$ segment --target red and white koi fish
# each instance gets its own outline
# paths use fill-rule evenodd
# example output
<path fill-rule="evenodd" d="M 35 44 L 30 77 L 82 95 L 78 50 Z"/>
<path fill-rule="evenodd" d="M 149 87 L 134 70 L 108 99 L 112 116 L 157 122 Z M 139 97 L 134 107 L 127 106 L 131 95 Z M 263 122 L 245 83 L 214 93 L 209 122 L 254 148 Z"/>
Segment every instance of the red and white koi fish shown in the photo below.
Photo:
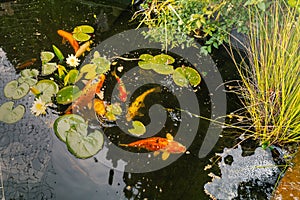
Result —
<path fill-rule="evenodd" d="M 167 133 L 166 138 L 158 137 L 153 137 L 136 141 L 128 144 L 119 144 L 120 146 L 141 148 L 145 149 L 149 151 L 154 151 L 154 156 L 156 156 L 161 152 L 163 152 L 162 156 L 162 160 L 166 160 L 172 152 L 172 154 L 177 154 L 186 152 L 186 147 L 180 143 L 173 140 L 173 136 L 169 133 Z"/>
<path fill-rule="evenodd" d="M 84 109 L 88 108 L 90 109 L 92 108 L 93 100 L 95 96 L 95 94 L 99 94 L 105 80 L 105 76 L 106 75 L 102 74 L 97 76 L 93 79 L 89 80 L 83 89 L 81 95 L 69 106 L 65 112 L 65 114 L 77 113 L 84 112 Z"/>
<path fill-rule="evenodd" d="M 90 51 L 90 46 L 92 43 L 92 41 L 90 40 L 86 42 L 80 46 L 75 55 L 76 58 L 77 56 L 77 58 L 84 54 L 85 51 Z"/>
<path fill-rule="evenodd" d="M 73 37 L 72 33 L 67 32 L 63 30 L 58 30 L 57 33 L 65 39 L 68 40 L 68 41 L 73 48 L 76 54 L 76 52 L 77 52 L 79 48 L 79 44 L 78 43 Z"/>
<path fill-rule="evenodd" d="M 125 102 L 127 98 L 127 92 L 124 84 L 120 77 L 117 75 L 115 71 L 113 71 L 112 74 L 116 79 L 118 83 L 119 87 L 118 85 L 119 95 L 119 99 L 123 102 Z"/>

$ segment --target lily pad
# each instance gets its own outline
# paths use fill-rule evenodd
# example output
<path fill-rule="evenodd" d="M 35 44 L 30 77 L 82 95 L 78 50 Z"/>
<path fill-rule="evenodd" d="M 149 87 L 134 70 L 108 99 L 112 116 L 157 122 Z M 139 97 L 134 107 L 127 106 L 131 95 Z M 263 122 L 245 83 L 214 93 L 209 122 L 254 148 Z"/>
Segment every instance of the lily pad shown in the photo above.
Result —
<path fill-rule="evenodd" d="M 73 33 L 81 33 L 79 32 L 86 33 L 94 33 L 94 28 L 92 26 L 86 25 L 81 25 L 76 27 L 75 27 L 73 31 Z"/>
<path fill-rule="evenodd" d="M 19 105 L 14 108 L 13 109 L 14 103 L 15 102 L 9 101 L 11 102 L 7 102 L 1 105 L 0 110 L 0 121 L 4 122 L 5 123 L 10 123 L 8 124 L 14 123 L 18 121 L 23 117 L 25 112 L 25 108 L 23 105 Z"/>
<path fill-rule="evenodd" d="M 51 100 L 52 96 L 58 92 L 59 88 L 57 84 L 54 81 L 50 80 L 40 80 L 35 86 L 36 89 L 41 92 L 40 97 L 44 102 L 51 102 Z"/>
<path fill-rule="evenodd" d="M 153 56 L 149 54 L 143 54 L 139 57 L 141 60 L 143 60 L 138 62 L 139 67 L 146 70 L 151 69 L 160 74 L 169 75 L 167 74 L 172 74 L 174 70 L 172 65 L 169 65 L 175 62 L 175 59 L 172 57 L 168 55 L 164 54 Z"/>
<path fill-rule="evenodd" d="M 47 63 L 53 59 L 55 55 L 53 55 L 55 54 L 49 51 L 43 51 L 42 53 L 41 51 L 40 59 L 41 57 L 42 65 Z"/>
<path fill-rule="evenodd" d="M 56 99 L 57 103 L 65 105 L 71 103 L 77 99 L 80 96 L 81 92 L 78 86 L 66 86 L 57 92 Z"/>
<path fill-rule="evenodd" d="M 128 129 L 128 132 L 134 135 L 140 136 L 144 134 L 146 131 L 146 129 L 143 123 L 139 121 L 132 121 L 132 125 L 133 127 L 132 129 Z"/>
<path fill-rule="evenodd" d="M 116 115 L 121 115 L 122 113 L 122 109 L 119 103 L 113 103 L 115 104 L 108 105 L 106 108 L 107 113 L 106 111 L 105 116 L 108 120 L 112 121 L 115 121 L 116 119 Z"/>
<path fill-rule="evenodd" d="M 197 70 L 194 69 L 190 67 L 185 67 L 184 70 L 185 68 L 185 72 L 187 79 L 188 79 L 190 84 L 193 86 L 198 86 L 196 85 L 200 84 L 201 80 L 201 77 Z"/>
<path fill-rule="evenodd" d="M 172 65 L 158 64 L 152 64 L 152 69 L 156 72 L 160 74 L 169 75 L 167 74 L 172 74 L 174 70 Z"/>
<path fill-rule="evenodd" d="M 171 64 L 175 62 L 175 59 L 172 57 L 168 55 L 164 54 L 160 54 L 155 56 L 154 55 L 153 62 L 159 64 L 163 64 L 167 65 Z"/>
<path fill-rule="evenodd" d="M 72 154 L 79 158 L 85 159 L 91 157 L 97 153 L 103 148 L 104 139 L 103 135 L 100 131 L 96 130 L 95 131 L 91 133 L 86 136 L 77 131 L 72 131 L 67 134 L 66 142 L 69 150 Z"/>
<path fill-rule="evenodd" d="M 143 60 L 138 62 L 139 67 L 146 70 L 148 69 L 152 69 L 152 66 L 153 56 L 149 54 L 142 54 L 139 58 L 139 59 Z"/>
<path fill-rule="evenodd" d="M 92 63 L 96 65 L 96 73 L 99 74 L 103 74 L 110 70 L 110 63 L 106 58 L 102 57 L 96 57 L 98 58 L 93 58 L 92 61 Z"/>
<path fill-rule="evenodd" d="M 64 115 L 56 119 L 53 126 L 55 134 L 56 134 L 58 138 L 64 142 L 66 142 L 66 138 L 68 133 L 72 131 L 77 131 L 75 130 L 82 132 L 83 135 L 87 135 L 87 124 L 86 124 L 84 119 L 80 116 L 75 114 L 70 114 L 68 115 Z"/>
<path fill-rule="evenodd" d="M 188 79 L 187 78 L 185 75 L 185 73 L 181 67 L 175 69 L 172 78 L 173 76 L 173 82 L 174 80 L 175 84 L 181 87 L 187 87 L 189 83 Z"/>
<path fill-rule="evenodd" d="M 21 71 L 21 76 L 26 77 L 37 77 L 39 75 L 39 71 L 35 69 L 26 69 Z"/>
<path fill-rule="evenodd" d="M 42 67 L 42 76 L 50 75 L 51 74 L 58 68 L 56 63 L 48 63 L 50 62 L 43 64 Z"/>
<path fill-rule="evenodd" d="M 86 79 L 91 79 L 93 78 L 97 75 L 96 71 L 96 67 L 98 67 L 94 64 L 88 64 L 84 65 L 80 70 L 80 73 L 86 73 L 85 78 Z"/>
<path fill-rule="evenodd" d="M 74 84 L 77 80 L 79 72 L 77 69 L 72 69 L 72 71 L 71 69 L 65 77 L 64 80 L 64 85 L 66 86 L 68 84 Z"/>
<path fill-rule="evenodd" d="M 193 86 L 197 86 L 201 81 L 201 77 L 197 70 L 194 69 L 190 67 L 178 67 L 180 68 L 176 68 L 173 74 L 173 79 L 176 85 L 183 87 L 187 87 L 189 83 L 190 84 Z"/>
<path fill-rule="evenodd" d="M 7 98 L 18 99 L 22 98 L 23 97 L 29 92 L 30 88 L 30 86 L 25 82 L 20 84 L 18 81 L 14 80 L 6 84 L 6 86 L 4 88 L 4 94 Z"/>
<path fill-rule="evenodd" d="M 88 41 L 91 37 L 91 36 L 87 34 L 82 32 L 77 32 L 79 33 L 74 33 L 73 36 L 74 39 L 81 42 Z"/>

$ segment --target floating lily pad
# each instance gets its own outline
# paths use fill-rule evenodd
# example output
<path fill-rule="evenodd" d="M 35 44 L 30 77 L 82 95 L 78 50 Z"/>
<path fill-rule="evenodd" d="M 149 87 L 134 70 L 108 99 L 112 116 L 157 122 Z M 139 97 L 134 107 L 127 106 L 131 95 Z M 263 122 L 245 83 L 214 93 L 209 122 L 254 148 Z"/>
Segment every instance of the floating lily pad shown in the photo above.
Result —
<path fill-rule="evenodd" d="M 139 59 L 143 60 L 138 62 L 139 67 L 141 67 L 143 69 L 152 69 L 152 66 L 153 56 L 149 54 L 142 54 L 139 58 Z"/>
<path fill-rule="evenodd" d="M 94 64 L 88 64 L 84 65 L 80 70 L 80 73 L 86 73 L 85 78 L 86 79 L 91 79 L 95 77 L 97 75 L 96 70 L 97 66 Z"/>
<path fill-rule="evenodd" d="M 91 133 L 86 136 L 77 131 L 72 131 L 67 134 L 67 138 L 66 142 L 69 150 L 72 154 L 79 158 L 85 159 L 91 157 L 97 153 L 103 148 L 104 139 L 103 135 L 100 131 L 96 130 L 95 131 Z"/>
<path fill-rule="evenodd" d="M 81 93 L 80 89 L 76 86 L 66 86 L 57 92 L 56 99 L 57 103 L 65 105 L 71 103 L 77 99 L 80 95 Z"/>
<path fill-rule="evenodd" d="M 54 45 L 52 45 L 54 52 L 57 57 L 60 61 L 63 61 L 64 60 L 64 56 L 60 50 L 59 48 L 58 48 Z"/>
<path fill-rule="evenodd" d="M 41 92 L 40 97 L 41 98 L 43 102 L 51 102 L 51 100 L 52 96 L 58 92 L 59 88 L 57 84 L 54 81 L 50 80 L 40 80 L 35 86 L 36 89 Z"/>
<path fill-rule="evenodd" d="M 48 51 L 41 52 L 41 56 L 40 54 L 41 58 L 42 64 L 45 64 L 52 60 L 54 57 L 55 56 L 54 53 L 53 53 L 49 51 Z"/>
<path fill-rule="evenodd" d="M 149 69 L 153 69 L 156 73 L 167 75 L 173 73 L 174 70 L 172 65 L 169 65 L 175 62 L 175 59 L 172 57 L 168 55 L 164 54 L 153 56 L 149 54 L 142 54 L 139 58 L 143 61 L 139 61 L 138 64 L 140 68 L 148 70 Z"/>
<path fill-rule="evenodd" d="M 37 81 L 37 77 L 39 73 L 39 71 L 35 69 L 26 69 L 22 71 L 21 70 L 21 75 L 18 79 L 19 84 L 26 83 L 30 86 L 32 86 L 36 84 L 38 80 Z"/>
<path fill-rule="evenodd" d="M 44 76 L 52 74 L 57 68 L 57 64 L 55 63 L 48 63 L 50 62 L 43 64 L 42 67 L 42 76 Z"/>
<path fill-rule="evenodd" d="M 143 123 L 139 121 L 132 121 L 132 125 L 133 127 L 132 129 L 128 129 L 128 132 L 134 135 L 140 136 L 144 134 L 146 131 L 146 129 Z"/>
<path fill-rule="evenodd" d="M 77 40 L 78 41 L 88 41 L 91 37 L 88 33 L 92 33 L 94 32 L 94 28 L 88 25 L 80 25 L 82 26 L 78 26 L 74 28 L 73 33 L 73 38 Z"/>
<path fill-rule="evenodd" d="M 96 57 L 98 58 L 93 58 L 92 61 L 92 63 L 96 65 L 97 69 L 96 67 L 96 72 L 97 74 L 101 74 L 105 73 L 110 70 L 110 63 L 106 58 L 102 57 Z"/>
<path fill-rule="evenodd" d="M 160 54 L 155 56 L 154 55 L 153 62 L 159 64 L 163 64 L 167 65 L 171 64 L 175 62 L 175 59 L 172 57 L 168 55 L 164 54 Z"/>
<path fill-rule="evenodd" d="M 176 68 L 173 74 L 173 79 L 176 85 L 183 87 L 187 87 L 189 83 L 193 86 L 197 86 L 200 82 L 201 81 L 201 77 L 199 73 L 194 69 L 190 67 L 178 67 L 180 68 Z"/>
<path fill-rule="evenodd" d="M 39 71 L 35 69 L 26 69 L 21 71 L 21 76 L 26 77 L 37 77 L 39 75 Z"/>
<path fill-rule="evenodd" d="M 9 101 L 11 102 L 7 102 L 1 105 L 0 110 L 0 121 L 3 121 L 5 123 L 14 123 L 20 120 L 24 115 L 25 111 L 25 107 L 23 105 L 19 105 L 14 108 L 13 109 L 14 103 L 15 102 Z"/>
<path fill-rule="evenodd" d="M 71 69 L 65 77 L 64 80 L 64 85 L 66 86 L 68 84 L 74 84 L 77 80 L 79 72 L 78 70 L 74 69 L 72 69 L 72 71 Z"/>
<path fill-rule="evenodd" d="M 91 36 L 85 33 L 79 32 L 78 33 L 74 33 L 73 36 L 74 39 L 81 42 L 88 41 L 91 37 Z"/>
<path fill-rule="evenodd" d="M 115 121 L 116 119 L 116 115 L 121 115 L 122 113 L 122 109 L 119 103 L 113 103 L 115 104 L 108 105 L 106 108 L 107 113 L 106 111 L 105 116 L 108 120 L 112 121 Z"/>
<path fill-rule="evenodd" d="M 4 94 L 7 98 L 18 99 L 22 98 L 23 97 L 29 92 L 30 88 L 30 86 L 25 82 L 20 84 L 18 81 L 14 80 L 6 84 L 6 86 L 4 88 Z"/>
<path fill-rule="evenodd" d="M 156 72 L 160 74 L 169 75 L 167 74 L 172 74 L 174 70 L 172 65 L 156 64 L 152 64 L 152 69 Z"/>
<path fill-rule="evenodd" d="M 87 135 L 87 124 L 86 124 L 84 119 L 80 116 L 75 114 L 71 114 L 67 115 L 64 115 L 56 119 L 53 126 L 55 134 L 56 134 L 58 138 L 64 142 L 66 142 L 66 139 L 67 135 L 70 131 L 74 131 L 79 130 L 81 131 L 83 135 Z"/>

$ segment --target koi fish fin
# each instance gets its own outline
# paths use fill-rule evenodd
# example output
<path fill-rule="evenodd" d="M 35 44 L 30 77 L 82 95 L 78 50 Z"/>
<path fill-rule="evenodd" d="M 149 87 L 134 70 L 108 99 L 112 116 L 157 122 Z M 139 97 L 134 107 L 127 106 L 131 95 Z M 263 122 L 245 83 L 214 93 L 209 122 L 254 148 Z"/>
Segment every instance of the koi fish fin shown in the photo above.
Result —
<path fill-rule="evenodd" d="M 173 141 L 173 136 L 169 133 L 167 133 L 166 136 L 167 139 L 171 141 Z"/>
<path fill-rule="evenodd" d="M 66 40 L 67 41 L 63 36 L 62 40 L 62 44 L 66 44 Z"/>
<path fill-rule="evenodd" d="M 140 116 L 144 116 L 144 114 L 140 112 L 137 112 L 137 115 Z"/>
<path fill-rule="evenodd" d="M 162 160 L 166 160 L 170 155 L 170 153 L 166 151 L 164 151 L 162 155 Z"/>
<path fill-rule="evenodd" d="M 90 111 L 93 106 L 93 103 L 91 102 L 90 101 L 87 105 L 87 106 L 89 109 Z"/>
<path fill-rule="evenodd" d="M 153 153 L 154 157 L 158 156 L 160 153 L 160 151 L 156 151 Z"/>

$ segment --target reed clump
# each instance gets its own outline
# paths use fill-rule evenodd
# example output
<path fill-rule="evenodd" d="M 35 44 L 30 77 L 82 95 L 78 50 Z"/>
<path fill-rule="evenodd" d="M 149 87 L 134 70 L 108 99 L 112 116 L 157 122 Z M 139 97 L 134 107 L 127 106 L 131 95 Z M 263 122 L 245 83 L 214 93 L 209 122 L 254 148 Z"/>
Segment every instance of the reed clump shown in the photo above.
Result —
<path fill-rule="evenodd" d="M 296 6 L 292 7 L 279 0 L 275 0 L 271 4 L 266 12 L 262 12 L 255 7 L 251 7 L 249 11 L 250 19 L 250 24 L 249 43 L 246 48 L 247 52 L 246 58 L 239 64 L 234 58 L 241 80 L 237 92 L 240 96 L 246 110 L 243 115 L 254 129 L 253 135 L 255 139 L 259 139 L 262 145 L 267 146 L 272 144 L 283 145 L 300 141 L 300 40 L 299 13 Z"/>

